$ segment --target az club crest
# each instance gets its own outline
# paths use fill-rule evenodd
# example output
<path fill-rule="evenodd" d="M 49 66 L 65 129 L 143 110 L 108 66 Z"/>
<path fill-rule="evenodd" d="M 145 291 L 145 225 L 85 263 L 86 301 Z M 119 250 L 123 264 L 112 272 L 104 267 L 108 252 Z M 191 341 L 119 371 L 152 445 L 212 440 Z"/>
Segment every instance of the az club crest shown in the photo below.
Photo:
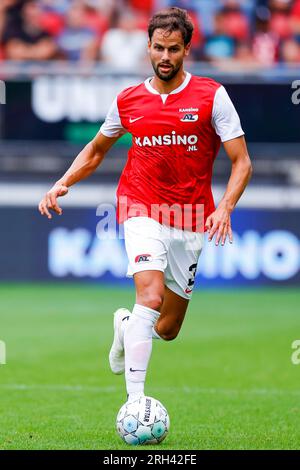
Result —
<path fill-rule="evenodd" d="M 180 120 L 183 122 L 196 122 L 198 119 L 198 114 L 186 113 Z"/>

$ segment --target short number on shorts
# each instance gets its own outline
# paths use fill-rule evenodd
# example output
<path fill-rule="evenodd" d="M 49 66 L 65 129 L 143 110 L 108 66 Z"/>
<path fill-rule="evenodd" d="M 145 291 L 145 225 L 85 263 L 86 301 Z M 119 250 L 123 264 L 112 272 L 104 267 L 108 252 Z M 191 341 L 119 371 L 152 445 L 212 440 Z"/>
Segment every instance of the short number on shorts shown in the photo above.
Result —
<path fill-rule="evenodd" d="M 188 283 L 188 287 L 192 287 L 194 285 L 195 281 L 195 277 L 197 268 L 197 264 L 196 263 L 192 264 L 189 268 L 189 270 L 192 274 L 192 277 L 189 278 Z"/>

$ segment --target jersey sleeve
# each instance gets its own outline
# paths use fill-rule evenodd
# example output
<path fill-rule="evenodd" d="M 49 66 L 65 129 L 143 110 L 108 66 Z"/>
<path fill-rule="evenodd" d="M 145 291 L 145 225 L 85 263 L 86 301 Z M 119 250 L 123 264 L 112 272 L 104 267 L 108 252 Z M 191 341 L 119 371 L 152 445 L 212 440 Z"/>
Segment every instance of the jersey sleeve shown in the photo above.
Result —
<path fill-rule="evenodd" d="M 100 131 L 104 136 L 113 138 L 116 137 L 120 137 L 126 133 L 127 131 L 122 125 L 120 119 L 117 98 L 115 98 L 115 99 L 112 103 L 106 116 L 105 122 L 104 122 L 100 128 Z"/>
<path fill-rule="evenodd" d="M 239 116 L 228 94 L 222 85 L 217 91 L 215 95 L 213 107 L 212 118 L 212 124 L 217 134 L 221 139 L 222 143 L 227 141 L 244 135 L 243 129 L 242 129 Z"/>

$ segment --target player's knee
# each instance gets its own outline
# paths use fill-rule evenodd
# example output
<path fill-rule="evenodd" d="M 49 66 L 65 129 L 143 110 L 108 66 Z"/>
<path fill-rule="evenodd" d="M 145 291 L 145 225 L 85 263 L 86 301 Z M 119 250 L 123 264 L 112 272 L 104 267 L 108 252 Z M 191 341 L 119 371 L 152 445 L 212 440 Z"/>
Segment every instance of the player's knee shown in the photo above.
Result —
<path fill-rule="evenodd" d="M 174 340 L 178 336 L 179 330 L 180 329 L 174 328 L 170 328 L 166 327 L 164 328 L 160 328 L 159 331 L 159 335 L 162 339 L 166 341 L 170 341 Z"/>
<path fill-rule="evenodd" d="M 144 293 L 140 294 L 137 298 L 137 303 L 145 306 L 154 310 L 159 311 L 162 305 L 163 301 L 163 296 L 158 293 L 153 292 L 149 291 L 145 291 Z"/>
<path fill-rule="evenodd" d="M 160 334 L 161 338 L 166 341 L 170 341 L 175 340 L 178 335 L 178 332 L 171 332 L 169 333 L 164 333 Z"/>

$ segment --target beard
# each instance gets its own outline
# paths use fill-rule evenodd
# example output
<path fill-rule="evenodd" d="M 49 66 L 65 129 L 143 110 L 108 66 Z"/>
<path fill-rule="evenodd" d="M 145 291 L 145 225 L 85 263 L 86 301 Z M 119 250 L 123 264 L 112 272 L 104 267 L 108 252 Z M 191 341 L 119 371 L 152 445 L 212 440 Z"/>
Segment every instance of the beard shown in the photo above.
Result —
<path fill-rule="evenodd" d="M 170 70 L 167 72 L 162 72 L 159 66 L 163 64 L 158 64 L 157 65 L 153 62 L 152 61 L 152 66 L 156 75 L 163 81 L 167 82 L 171 80 L 176 76 L 182 65 L 182 63 L 181 63 L 176 66 L 175 67 L 170 64 L 164 64 L 170 66 Z"/>

